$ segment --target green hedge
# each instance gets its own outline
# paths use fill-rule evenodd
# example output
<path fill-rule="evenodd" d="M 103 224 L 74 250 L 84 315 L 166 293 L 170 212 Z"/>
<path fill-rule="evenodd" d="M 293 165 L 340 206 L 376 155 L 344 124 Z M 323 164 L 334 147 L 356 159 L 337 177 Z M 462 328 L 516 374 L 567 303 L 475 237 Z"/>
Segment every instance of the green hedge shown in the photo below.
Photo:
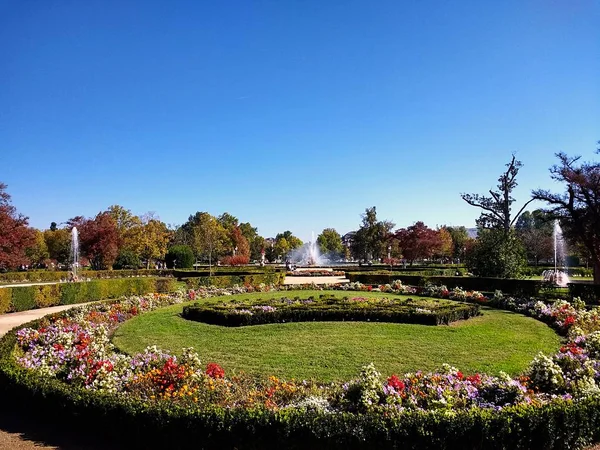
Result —
<path fill-rule="evenodd" d="M 587 283 L 581 282 L 583 283 L 569 283 L 568 285 L 570 298 L 579 297 L 587 303 L 587 304 L 596 305 L 600 304 L 600 284 Z"/>
<path fill-rule="evenodd" d="M 183 270 L 177 269 L 173 271 L 173 276 L 179 279 L 204 277 L 213 276 L 236 275 L 234 276 L 255 275 L 264 275 L 285 272 L 285 268 L 272 268 L 245 266 L 240 267 L 214 267 L 211 274 L 208 268 L 200 270 Z"/>
<path fill-rule="evenodd" d="M 207 276 L 192 277 L 178 278 L 183 280 L 189 289 L 196 289 L 200 287 L 205 287 L 212 286 L 222 288 L 232 287 L 236 285 L 241 286 L 257 286 L 263 283 L 267 285 L 272 284 L 277 285 L 281 285 L 285 279 L 285 272 L 270 272 L 272 273 L 236 275 L 215 275 L 211 277 Z"/>
<path fill-rule="evenodd" d="M 466 290 L 472 290 L 486 292 L 492 292 L 496 290 L 500 290 L 504 293 L 512 295 L 537 296 L 546 284 L 540 280 L 531 280 L 509 279 L 477 277 L 450 277 L 396 274 L 383 274 L 375 275 L 359 273 L 347 273 L 346 276 L 351 282 L 360 282 L 367 285 L 382 285 L 390 283 L 395 280 L 400 280 L 405 284 L 416 286 L 423 286 L 427 283 L 432 283 L 438 285 L 444 285 L 449 288 L 460 287 Z"/>
<path fill-rule="evenodd" d="M 74 283 L 62 283 L 53 285 L 19 286 L 0 288 L 0 313 L 16 312 L 52 306 L 74 304 L 107 299 L 117 298 L 126 295 L 139 295 L 154 292 L 172 292 L 176 290 L 176 281 L 172 278 L 124 278 L 120 279 L 106 279 Z"/>
<path fill-rule="evenodd" d="M 444 300 L 437 300 L 435 305 L 427 304 L 430 314 L 417 309 L 423 306 L 423 301 L 410 299 L 387 302 L 373 302 L 365 303 L 348 301 L 334 296 L 323 296 L 317 300 L 313 298 L 292 300 L 287 298 L 260 300 L 249 302 L 242 301 L 229 304 L 203 304 L 197 303 L 183 308 L 183 315 L 185 319 L 223 326 L 246 326 L 273 323 L 319 321 L 362 321 L 435 325 L 447 324 L 460 320 L 464 320 L 479 315 L 479 305 L 467 304 Z M 273 306 L 273 311 L 267 312 L 252 306 Z M 240 310 L 251 310 L 252 314 L 239 313 Z"/>
<path fill-rule="evenodd" d="M 165 277 L 172 276 L 172 270 L 166 269 L 141 269 L 137 270 L 103 270 L 97 271 L 89 270 L 85 270 L 78 273 L 81 278 L 99 279 L 116 278 L 143 277 Z M 28 271 L 24 272 L 10 272 L 0 274 L 0 283 L 27 282 L 48 282 L 64 280 L 68 280 L 70 272 L 66 271 Z"/>
<path fill-rule="evenodd" d="M 600 436 L 600 398 L 593 396 L 578 400 L 556 400 L 543 407 L 528 405 L 509 407 L 496 411 L 477 408 L 453 413 L 413 411 L 390 415 L 340 413 L 332 414 L 296 409 L 283 409 L 278 411 L 210 408 L 195 407 L 187 409 L 164 402 L 157 404 L 107 394 L 103 395 L 82 389 L 76 389 L 49 377 L 40 377 L 16 365 L 12 353 L 17 339 L 14 329 L 0 340 L 0 396 L 13 412 L 33 417 L 42 417 L 46 425 L 65 427 L 67 423 L 71 429 L 90 429 L 107 447 L 158 449 L 208 448 L 237 449 L 359 449 L 485 450 L 515 449 L 530 450 L 577 449 L 596 441 Z M 39 320 L 26 325 L 39 327 Z"/>

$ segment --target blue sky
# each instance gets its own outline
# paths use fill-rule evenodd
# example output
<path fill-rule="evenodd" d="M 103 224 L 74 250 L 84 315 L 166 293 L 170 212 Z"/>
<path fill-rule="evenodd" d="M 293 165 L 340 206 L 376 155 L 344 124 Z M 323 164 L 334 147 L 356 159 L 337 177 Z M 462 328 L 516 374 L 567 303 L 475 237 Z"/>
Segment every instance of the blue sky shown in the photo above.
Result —
<path fill-rule="evenodd" d="M 15 206 L 39 229 L 77 215 L 92 216 L 116 203 L 138 214 L 153 210 L 167 223 L 180 224 L 198 210 L 217 215 L 226 211 L 257 227 L 267 237 L 288 229 L 304 240 L 330 226 L 342 233 L 358 228 L 364 208 L 376 205 L 379 217 L 405 227 L 420 219 L 430 226 L 446 224 L 472 226 L 479 212 L 460 200 L 460 192 L 485 192 L 494 185 L 513 151 L 524 164 L 515 196 L 521 204 L 535 188 L 561 189 L 550 181 L 548 169 L 555 161 L 554 152 L 563 151 L 593 159 L 600 132 L 600 4 L 597 0 L 317 1 L 50 1 L 0 1 L 0 181 L 7 183 Z"/>

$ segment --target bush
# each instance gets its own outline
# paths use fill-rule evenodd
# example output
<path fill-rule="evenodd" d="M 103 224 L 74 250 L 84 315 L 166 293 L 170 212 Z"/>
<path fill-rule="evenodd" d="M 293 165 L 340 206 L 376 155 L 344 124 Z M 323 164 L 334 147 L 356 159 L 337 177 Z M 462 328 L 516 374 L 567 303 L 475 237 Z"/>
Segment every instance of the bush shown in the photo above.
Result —
<path fill-rule="evenodd" d="M 504 230 L 488 229 L 479 233 L 478 238 L 475 244 L 466 254 L 466 266 L 473 273 L 482 277 L 515 278 L 522 275 L 522 270 L 527 266 L 527 262 L 523 245 L 514 232 L 505 232 Z"/>
<path fill-rule="evenodd" d="M 117 298 L 128 295 L 139 295 L 154 292 L 164 293 L 173 292 L 177 289 L 176 281 L 171 278 L 128 278 L 126 279 L 114 279 L 96 280 L 88 282 L 69 283 L 41 286 L 16 286 L 4 288 L 0 288 L 0 313 L 16 312 L 57 305 L 68 305 L 100 300 Z"/>
<path fill-rule="evenodd" d="M 113 265 L 114 269 L 120 270 L 123 269 L 137 269 L 140 267 L 141 263 L 139 256 L 134 252 L 130 250 L 121 250 L 119 253 L 115 262 Z"/>
<path fill-rule="evenodd" d="M 395 274 L 397 273 L 375 275 L 360 273 L 347 273 L 346 276 L 351 282 L 359 282 L 363 284 L 377 286 L 391 283 L 395 280 L 401 280 L 403 284 L 414 286 L 424 286 L 429 283 L 447 286 L 451 288 L 456 287 L 460 287 L 464 289 L 485 292 L 493 292 L 496 290 L 500 290 L 505 293 L 513 295 L 537 296 L 544 286 L 544 282 L 537 280 L 505 279 L 499 278 L 469 277 L 452 277 L 409 275 Z"/>
<path fill-rule="evenodd" d="M 285 298 L 251 302 L 237 302 L 227 305 L 202 305 L 198 303 L 183 308 L 183 317 L 187 319 L 211 324 L 229 326 L 243 326 L 273 323 L 319 321 L 365 321 L 433 325 L 448 324 L 455 321 L 467 319 L 479 315 L 479 305 L 463 304 L 448 300 L 428 301 L 425 307 L 423 301 L 409 299 L 387 300 L 364 299 L 360 297 L 356 300 L 341 300 L 333 296 L 328 298 L 296 300 Z"/>
<path fill-rule="evenodd" d="M 212 286 L 222 288 L 232 287 L 236 285 L 243 286 L 251 286 L 255 287 L 261 284 L 269 285 L 272 284 L 278 286 L 282 284 L 285 278 L 285 273 L 281 272 L 270 272 L 272 273 L 254 274 L 228 275 L 222 275 L 218 274 L 213 276 L 187 277 L 182 279 L 190 289 L 196 289 L 200 287 L 205 287 Z"/>
<path fill-rule="evenodd" d="M 169 248 L 165 257 L 165 261 L 168 268 L 177 269 L 183 269 L 192 268 L 195 260 L 192 248 L 186 245 L 177 245 Z"/>
<path fill-rule="evenodd" d="M 237 255 L 235 256 L 227 256 L 222 258 L 221 262 L 223 265 L 230 266 L 240 266 L 247 265 L 249 261 L 249 256 Z"/>
<path fill-rule="evenodd" d="M 584 283 L 569 283 L 568 286 L 571 299 L 578 297 L 582 299 L 586 304 L 595 305 L 600 305 L 600 284 Z"/>
<path fill-rule="evenodd" d="M 8 312 L 11 311 L 12 307 L 11 303 L 12 299 L 12 290 L 9 288 L 0 288 L 0 314 L 3 314 Z"/>
<path fill-rule="evenodd" d="M 165 269 L 139 269 L 135 270 L 105 270 L 97 271 L 87 270 L 77 273 L 81 279 L 94 279 L 117 278 L 140 277 L 163 277 L 172 276 L 172 271 Z M 30 271 L 28 272 L 11 272 L 0 275 L 0 283 L 29 282 L 56 282 L 69 279 L 69 272 L 65 271 Z"/>

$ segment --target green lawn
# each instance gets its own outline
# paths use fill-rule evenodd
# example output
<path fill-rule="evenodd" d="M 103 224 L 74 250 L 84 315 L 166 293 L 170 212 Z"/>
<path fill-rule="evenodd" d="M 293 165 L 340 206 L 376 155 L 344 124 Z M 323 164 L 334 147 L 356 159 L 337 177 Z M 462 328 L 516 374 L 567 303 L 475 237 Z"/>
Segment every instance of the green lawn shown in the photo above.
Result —
<path fill-rule="evenodd" d="M 492 374 L 504 371 L 512 375 L 520 373 L 540 350 L 547 353 L 557 351 L 561 339 L 546 325 L 531 318 L 505 311 L 482 308 L 483 316 L 445 326 L 352 322 L 315 322 L 265 325 L 231 328 L 188 321 L 180 317 L 183 306 L 175 305 L 146 314 L 126 322 L 114 332 L 113 341 L 118 348 L 127 353 L 140 352 L 147 346 L 156 344 L 163 349 L 178 353 L 185 347 L 195 347 L 204 363 L 217 362 L 230 372 L 241 371 L 256 374 L 272 374 L 280 377 L 302 379 L 313 378 L 325 381 L 355 377 L 363 364 L 371 362 L 385 375 L 421 370 L 435 370 L 445 362 L 455 366 L 465 373 L 484 372 Z M 227 301 L 233 298 L 253 299 L 319 295 L 324 291 L 293 291 L 267 294 L 263 293 L 226 297 Z M 332 291 L 341 296 L 391 296 L 388 294 Z M 222 303 L 224 297 L 207 300 Z"/>

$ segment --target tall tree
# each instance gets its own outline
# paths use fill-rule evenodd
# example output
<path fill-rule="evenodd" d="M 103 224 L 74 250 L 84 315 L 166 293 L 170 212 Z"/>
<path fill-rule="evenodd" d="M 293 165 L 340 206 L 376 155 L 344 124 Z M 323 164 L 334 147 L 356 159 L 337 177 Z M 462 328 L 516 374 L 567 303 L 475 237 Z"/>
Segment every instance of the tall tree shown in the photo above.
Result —
<path fill-rule="evenodd" d="M 291 251 L 302 246 L 303 242 L 297 237 L 293 235 L 291 231 L 287 230 L 282 233 L 278 233 L 275 238 L 275 242 L 274 247 L 276 255 L 281 258 L 284 257 Z"/>
<path fill-rule="evenodd" d="M 138 219 L 139 224 L 133 226 L 127 233 L 129 237 L 130 243 L 126 248 L 131 250 L 146 261 L 146 268 L 149 268 L 152 260 L 162 260 L 165 256 L 171 235 L 167 225 L 152 213 L 147 213 Z"/>
<path fill-rule="evenodd" d="M 86 256 L 95 270 L 110 269 L 117 258 L 119 248 L 118 245 L 119 238 L 118 231 L 115 221 L 109 213 L 105 212 L 101 212 L 93 219 L 83 221 L 78 224 L 80 246 L 82 254 Z"/>
<path fill-rule="evenodd" d="M 393 222 L 387 221 L 377 221 L 376 206 L 370 208 L 367 208 L 362 216 L 362 225 L 355 233 L 352 240 L 351 247 L 352 253 L 356 259 L 367 261 L 384 257 L 386 250 L 386 243 L 394 226 Z"/>
<path fill-rule="evenodd" d="M 197 212 L 194 216 L 190 216 L 188 223 L 191 223 L 191 228 L 193 235 L 193 243 L 192 247 L 197 257 L 206 258 L 209 264 L 209 269 L 212 273 L 212 265 L 223 251 L 224 245 L 227 241 L 228 237 L 225 229 L 218 220 L 207 212 Z"/>
<path fill-rule="evenodd" d="M 524 249 L 514 230 L 506 231 L 502 229 L 481 229 L 477 239 L 473 245 L 467 248 L 466 257 L 466 264 L 468 269 L 476 275 L 484 277 L 513 278 L 520 277 L 523 269 L 527 263 Z"/>
<path fill-rule="evenodd" d="M 573 240 L 580 241 L 588 250 L 593 266 L 595 283 L 600 284 L 600 162 L 589 162 L 579 163 L 580 157 L 570 157 L 561 152 L 556 155 L 560 162 L 550 169 L 552 179 L 564 184 L 566 192 L 559 194 L 540 189 L 533 191 L 533 198 L 547 202 L 550 206 L 549 212 L 559 218 L 564 232 Z M 600 149 L 596 152 L 600 153 Z"/>
<path fill-rule="evenodd" d="M 487 228 L 502 229 L 507 232 L 509 231 L 524 209 L 532 200 L 527 201 L 516 215 L 512 217 L 511 207 L 515 200 L 512 196 L 512 192 L 517 185 L 516 178 L 522 163 L 516 159 L 514 153 L 510 162 L 506 164 L 507 170 L 499 177 L 496 191 L 489 189 L 490 197 L 477 194 L 461 194 L 462 199 L 471 205 L 479 208 L 483 210 L 477 222 L 478 228 Z"/>
<path fill-rule="evenodd" d="M 448 241 L 449 233 L 446 233 L 444 242 L 440 237 L 439 232 L 428 227 L 423 222 L 419 221 L 411 226 L 396 231 L 395 236 L 399 242 L 403 257 L 407 259 L 411 265 L 417 260 L 431 258 L 442 252 L 444 245 L 448 248 L 444 249 L 449 251 L 449 245 Z"/>
<path fill-rule="evenodd" d="M 44 231 L 44 237 L 47 247 L 50 259 L 55 261 L 59 264 L 68 264 L 69 260 L 71 236 L 70 232 L 67 228 L 63 228 L 52 230 L 52 226 L 50 229 Z"/>
<path fill-rule="evenodd" d="M 449 232 L 452 239 L 452 257 L 456 259 L 464 259 L 465 251 L 469 237 L 467 230 L 463 225 L 458 227 L 445 227 L 448 232 Z"/>
<path fill-rule="evenodd" d="M 6 191 L 7 185 L 0 182 L 0 268 L 7 269 L 15 268 L 21 265 L 27 265 L 30 261 L 25 250 L 35 244 L 35 235 L 32 230 L 28 226 L 28 218 L 18 213 L 16 209 L 11 203 L 11 197 Z"/>
<path fill-rule="evenodd" d="M 44 234 L 42 231 L 35 229 L 31 229 L 35 236 L 35 240 L 33 245 L 26 249 L 26 255 L 30 260 L 32 264 L 38 266 L 42 266 L 46 263 L 49 258 L 49 254 L 48 247 L 44 238 Z"/>
<path fill-rule="evenodd" d="M 142 224 L 140 217 L 134 215 L 131 211 L 119 205 L 113 205 L 108 208 L 107 212 L 113 219 L 117 227 L 119 240 L 119 247 L 136 252 L 135 248 L 140 246 L 140 242 L 136 242 L 140 237 L 139 228 Z M 140 253 L 137 254 L 141 257 Z"/>
<path fill-rule="evenodd" d="M 536 266 L 541 259 L 550 260 L 553 256 L 553 216 L 539 209 L 532 212 L 526 211 L 520 216 L 515 225 L 517 235 L 524 245 L 528 259 L 534 261 Z"/>
<path fill-rule="evenodd" d="M 340 234 L 333 228 L 325 228 L 317 238 L 317 243 L 322 254 L 327 254 L 334 255 L 339 258 L 343 253 L 344 247 L 342 243 L 342 239 Z"/>

